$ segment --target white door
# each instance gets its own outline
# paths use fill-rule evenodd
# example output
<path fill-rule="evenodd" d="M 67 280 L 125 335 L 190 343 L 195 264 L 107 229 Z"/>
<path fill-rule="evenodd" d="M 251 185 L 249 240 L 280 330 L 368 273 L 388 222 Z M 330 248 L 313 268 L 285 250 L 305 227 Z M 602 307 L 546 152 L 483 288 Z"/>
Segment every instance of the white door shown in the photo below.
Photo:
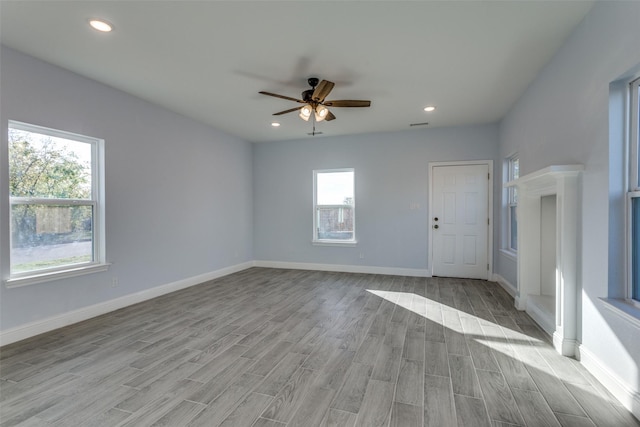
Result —
<path fill-rule="evenodd" d="M 489 219 L 488 215 L 489 193 L 489 166 L 485 164 L 475 165 L 433 166 L 432 175 L 432 205 L 430 222 L 431 226 L 432 252 L 432 272 L 433 276 L 488 279 L 488 245 Z"/>

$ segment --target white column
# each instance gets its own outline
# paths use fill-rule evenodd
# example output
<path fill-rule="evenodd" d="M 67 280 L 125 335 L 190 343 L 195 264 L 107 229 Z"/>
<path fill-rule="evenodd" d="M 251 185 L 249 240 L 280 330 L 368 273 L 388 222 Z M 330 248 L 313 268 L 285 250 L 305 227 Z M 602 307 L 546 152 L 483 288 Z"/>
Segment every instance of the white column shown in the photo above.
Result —
<path fill-rule="evenodd" d="M 577 191 L 578 176 L 565 176 L 558 177 L 557 210 L 557 241 L 556 245 L 557 263 L 556 298 L 556 330 L 553 335 L 554 346 L 559 353 L 566 356 L 574 356 L 577 337 L 577 311 L 578 289 L 576 276 L 578 204 Z"/>
<path fill-rule="evenodd" d="M 525 310 L 527 302 L 528 295 L 540 295 L 540 201 L 540 197 L 530 195 L 524 186 L 518 188 L 519 194 L 519 199 L 517 208 L 518 222 L 518 291 L 515 303 L 518 310 Z"/>

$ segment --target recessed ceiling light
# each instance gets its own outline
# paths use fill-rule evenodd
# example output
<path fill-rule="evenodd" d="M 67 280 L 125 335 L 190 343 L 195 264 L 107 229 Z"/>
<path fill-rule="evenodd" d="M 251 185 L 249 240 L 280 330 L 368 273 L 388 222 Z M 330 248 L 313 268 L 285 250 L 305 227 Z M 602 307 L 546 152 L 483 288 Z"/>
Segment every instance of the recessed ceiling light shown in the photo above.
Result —
<path fill-rule="evenodd" d="M 276 122 L 271 123 L 271 126 L 274 127 L 279 127 L 280 125 L 280 123 Z"/>
<path fill-rule="evenodd" d="M 434 106 L 426 106 L 424 109 L 425 112 L 432 112 L 437 108 Z"/>
<path fill-rule="evenodd" d="M 89 25 L 96 30 L 102 32 L 111 32 L 113 29 L 113 25 L 108 22 L 104 20 L 98 19 L 90 19 L 89 21 Z"/>

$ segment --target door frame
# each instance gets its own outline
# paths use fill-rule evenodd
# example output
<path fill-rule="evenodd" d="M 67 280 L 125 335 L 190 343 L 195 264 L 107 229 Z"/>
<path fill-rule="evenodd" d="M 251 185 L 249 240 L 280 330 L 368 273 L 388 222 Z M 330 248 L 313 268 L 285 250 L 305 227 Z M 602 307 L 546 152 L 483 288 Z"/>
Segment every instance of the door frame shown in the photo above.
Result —
<path fill-rule="evenodd" d="M 489 172 L 489 179 L 487 180 L 488 190 L 488 215 L 489 223 L 487 229 L 487 262 L 489 266 L 486 279 L 490 281 L 493 279 L 493 240 L 494 228 L 493 205 L 493 187 L 494 177 L 493 160 L 473 160 L 471 161 L 457 161 L 435 162 L 428 162 L 428 204 L 427 229 L 429 230 L 428 247 L 428 257 L 427 261 L 429 274 L 433 277 L 433 234 L 431 226 L 431 222 L 433 202 L 433 171 L 434 167 L 451 166 L 460 166 L 487 165 Z"/>

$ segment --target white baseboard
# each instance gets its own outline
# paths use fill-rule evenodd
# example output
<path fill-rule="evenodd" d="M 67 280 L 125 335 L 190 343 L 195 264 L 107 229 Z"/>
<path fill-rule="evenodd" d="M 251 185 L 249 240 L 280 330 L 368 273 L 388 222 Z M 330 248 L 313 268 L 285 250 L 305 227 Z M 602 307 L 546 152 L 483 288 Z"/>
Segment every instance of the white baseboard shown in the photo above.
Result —
<path fill-rule="evenodd" d="M 553 345 L 557 352 L 563 356 L 572 357 L 576 356 L 576 351 L 578 344 L 575 339 L 568 339 L 564 338 L 561 334 L 556 331 L 551 334 L 552 338 Z"/>
<path fill-rule="evenodd" d="M 494 273 L 493 276 L 492 280 L 497 283 L 508 293 L 513 297 L 516 298 L 517 296 L 517 288 L 503 277 L 501 275 L 497 274 Z"/>
<path fill-rule="evenodd" d="M 304 270 L 329 271 L 336 272 L 375 274 L 390 275 L 418 277 L 431 277 L 429 270 L 425 269 L 396 268 L 392 267 L 361 266 L 355 265 L 323 264 L 291 262 L 267 261 L 254 261 L 254 266 L 259 267 Z"/>
<path fill-rule="evenodd" d="M 549 336 L 553 336 L 556 331 L 555 319 L 554 315 L 548 312 L 542 307 L 538 305 L 533 302 L 530 295 L 526 305 L 525 311 Z"/>
<path fill-rule="evenodd" d="M 622 379 L 608 369 L 605 364 L 596 357 L 592 352 L 587 349 L 583 344 L 577 345 L 580 363 L 617 398 L 622 404 L 626 408 L 638 419 L 640 419 L 640 390 L 635 390 Z"/>
<path fill-rule="evenodd" d="M 95 317 L 135 304 L 221 277 L 253 267 L 254 263 L 250 261 L 225 268 L 155 287 L 75 310 L 39 320 L 4 331 L 0 332 L 0 346 L 6 345 Z"/>

